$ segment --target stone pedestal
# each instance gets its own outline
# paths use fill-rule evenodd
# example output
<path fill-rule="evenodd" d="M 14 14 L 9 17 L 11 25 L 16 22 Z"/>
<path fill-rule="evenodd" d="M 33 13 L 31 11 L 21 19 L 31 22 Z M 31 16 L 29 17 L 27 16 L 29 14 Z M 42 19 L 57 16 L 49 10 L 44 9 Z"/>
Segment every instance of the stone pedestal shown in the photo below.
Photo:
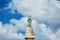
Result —
<path fill-rule="evenodd" d="M 33 29 L 31 27 L 27 27 L 26 31 L 25 40 L 34 40 L 34 36 L 35 37 L 33 33 Z"/>

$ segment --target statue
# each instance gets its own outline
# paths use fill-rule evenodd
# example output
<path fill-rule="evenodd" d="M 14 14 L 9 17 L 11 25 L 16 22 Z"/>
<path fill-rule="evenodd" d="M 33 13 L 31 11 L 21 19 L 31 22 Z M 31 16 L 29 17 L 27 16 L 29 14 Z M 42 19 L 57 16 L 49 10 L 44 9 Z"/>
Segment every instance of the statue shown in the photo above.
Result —
<path fill-rule="evenodd" d="M 32 20 L 30 16 L 29 17 L 27 21 L 28 21 L 28 26 L 31 27 Z"/>

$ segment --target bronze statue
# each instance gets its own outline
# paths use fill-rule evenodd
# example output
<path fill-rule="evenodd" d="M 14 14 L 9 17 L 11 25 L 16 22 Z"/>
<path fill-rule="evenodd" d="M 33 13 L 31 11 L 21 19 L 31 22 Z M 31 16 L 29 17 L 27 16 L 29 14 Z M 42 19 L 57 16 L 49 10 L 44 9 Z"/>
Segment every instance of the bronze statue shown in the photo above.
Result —
<path fill-rule="evenodd" d="M 28 26 L 31 27 L 32 20 L 30 16 L 29 17 L 27 21 L 28 21 Z"/>

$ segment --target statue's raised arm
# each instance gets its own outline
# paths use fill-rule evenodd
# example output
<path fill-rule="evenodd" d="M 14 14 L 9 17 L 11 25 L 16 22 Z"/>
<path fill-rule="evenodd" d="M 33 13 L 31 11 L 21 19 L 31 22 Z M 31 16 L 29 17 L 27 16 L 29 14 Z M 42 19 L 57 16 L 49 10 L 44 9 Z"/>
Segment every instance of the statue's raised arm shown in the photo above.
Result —
<path fill-rule="evenodd" d="M 28 26 L 32 27 L 31 26 L 32 20 L 30 16 L 29 17 L 27 21 L 28 21 Z"/>

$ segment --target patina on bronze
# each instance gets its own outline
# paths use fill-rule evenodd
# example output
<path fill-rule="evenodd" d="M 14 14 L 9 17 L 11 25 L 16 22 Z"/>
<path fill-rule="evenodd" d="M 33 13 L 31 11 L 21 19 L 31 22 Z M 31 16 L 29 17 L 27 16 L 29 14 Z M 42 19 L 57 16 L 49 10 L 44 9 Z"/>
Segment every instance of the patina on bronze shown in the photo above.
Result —
<path fill-rule="evenodd" d="M 32 20 L 30 16 L 29 17 L 27 21 L 28 21 L 28 26 L 31 27 Z"/>

